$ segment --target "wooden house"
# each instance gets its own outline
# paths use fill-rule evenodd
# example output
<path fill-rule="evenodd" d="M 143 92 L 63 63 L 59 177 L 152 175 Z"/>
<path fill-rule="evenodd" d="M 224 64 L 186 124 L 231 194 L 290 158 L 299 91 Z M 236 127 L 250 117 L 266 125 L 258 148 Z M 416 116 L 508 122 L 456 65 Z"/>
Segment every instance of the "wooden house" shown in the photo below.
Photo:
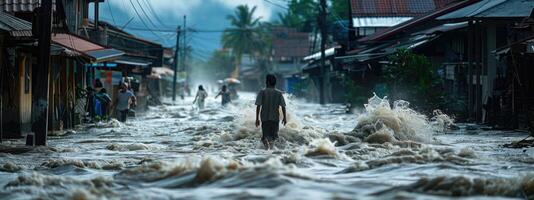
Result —
<path fill-rule="evenodd" d="M 33 43 L 36 41 L 32 38 L 31 26 L 30 22 L 12 16 L 0 10 L 0 77 L 1 91 L 0 131 L 3 138 L 18 138 L 22 136 L 22 133 L 31 131 L 32 86 L 31 88 L 32 68 L 35 62 Z"/>

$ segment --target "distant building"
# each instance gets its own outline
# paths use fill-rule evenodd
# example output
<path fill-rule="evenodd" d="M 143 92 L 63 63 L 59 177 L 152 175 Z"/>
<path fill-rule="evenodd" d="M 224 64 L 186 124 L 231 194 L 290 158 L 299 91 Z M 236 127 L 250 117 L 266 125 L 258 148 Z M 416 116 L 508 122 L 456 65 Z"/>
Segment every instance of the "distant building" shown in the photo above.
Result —
<path fill-rule="evenodd" d="M 298 92 L 296 86 L 300 82 L 302 69 L 305 63 L 303 60 L 309 53 L 311 44 L 310 39 L 310 33 L 300 32 L 295 28 L 281 27 L 274 27 L 271 29 L 273 38 L 272 45 L 273 67 L 272 72 L 276 74 L 279 78 L 278 86 L 282 89 L 290 93 L 294 93 Z"/>

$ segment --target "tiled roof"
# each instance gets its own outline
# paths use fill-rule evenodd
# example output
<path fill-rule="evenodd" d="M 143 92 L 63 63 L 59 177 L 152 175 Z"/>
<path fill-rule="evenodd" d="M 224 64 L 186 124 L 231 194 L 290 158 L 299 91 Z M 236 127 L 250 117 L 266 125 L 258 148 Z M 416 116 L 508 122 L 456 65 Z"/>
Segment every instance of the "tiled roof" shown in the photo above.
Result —
<path fill-rule="evenodd" d="M 10 36 L 17 37 L 31 37 L 32 35 L 32 25 L 31 23 L 21 19 L 15 17 L 4 12 L 0 11 L 0 30 L 8 32 Z"/>
<path fill-rule="evenodd" d="M 351 0 L 351 6 L 353 17 L 369 17 L 378 16 L 382 17 L 389 16 L 420 16 L 433 11 L 444 7 L 450 3 L 454 2 L 456 0 Z"/>
<path fill-rule="evenodd" d="M 302 32 L 298 32 L 295 28 L 280 27 L 272 27 L 272 33 L 274 37 L 272 43 L 274 52 L 274 56 L 277 61 L 281 57 L 293 57 L 302 58 L 306 56 L 309 52 L 310 44 L 309 37 L 309 33 Z"/>

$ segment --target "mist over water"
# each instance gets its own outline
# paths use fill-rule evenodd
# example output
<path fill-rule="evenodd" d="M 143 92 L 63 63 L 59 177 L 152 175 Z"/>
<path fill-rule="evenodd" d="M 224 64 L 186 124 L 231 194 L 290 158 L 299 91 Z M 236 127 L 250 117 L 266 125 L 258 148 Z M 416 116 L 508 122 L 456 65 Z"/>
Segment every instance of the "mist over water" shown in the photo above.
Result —
<path fill-rule="evenodd" d="M 23 141 L 8 141 L 0 146 L 0 199 L 213 199 L 441 199 L 459 198 L 480 199 L 534 199 L 534 150 L 506 149 L 499 145 L 522 139 L 527 133 L 495 131 L 467 130 L 462 123 L 459 130 L 448 130 L 454 120 L 438 111 L 432 116 L 425 116 L 411 109 L 409 103 L 404 101 L 390 102 L 384 98 L 373 96 L 360 114 L 345 114 L 343 105 L 318 106 L 287 96 L 289 124 L 279 130 L 280 137 L 272 151 L 264 151 L 260 141 L 261 131 L 254 126 L 255 115 L 254 94 L 240 94 L 240 99 L 225 108 L 220 107 L 220 99 L 212 99 L 216 95 L 210 92 L 205 110 L 197 110 L 191 103 L 191 98 L 169 105 L 153 107 L 145 114 L 122 124 L 116 121 L 86 126 L 62 136 L 50 136 L 49 146 L 30 149 L 17 147 Z"/>

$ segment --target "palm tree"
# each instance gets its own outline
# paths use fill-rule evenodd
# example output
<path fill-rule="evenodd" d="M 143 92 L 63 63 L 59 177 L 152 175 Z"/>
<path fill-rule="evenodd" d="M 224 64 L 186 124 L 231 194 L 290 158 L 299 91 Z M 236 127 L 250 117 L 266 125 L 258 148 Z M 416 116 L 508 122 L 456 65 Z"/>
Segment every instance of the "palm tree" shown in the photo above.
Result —
<path fill-rule="evenodd" d="M 256 18 L 253 16 L 256 9 L 255 5 L 251 10 L 247 5 L 241 5 L 236 8 L 234 15 L 228 15 L 227 18 L 231 23 L 231 27 L 224 30 L 222 37 L 222 43 L 224 48 L 231 48 L 234 54 L 236 60 L 235 63 L 235 69 L 232 73 L 232 77 L 237 78 L 239 75 L 239 68 L 241 59 L 243 54 L 249 54 L 252 56 L 265 52 L 266 45 L 264 33 L 262 26 L 260 22 L 260 17 Z"/>

